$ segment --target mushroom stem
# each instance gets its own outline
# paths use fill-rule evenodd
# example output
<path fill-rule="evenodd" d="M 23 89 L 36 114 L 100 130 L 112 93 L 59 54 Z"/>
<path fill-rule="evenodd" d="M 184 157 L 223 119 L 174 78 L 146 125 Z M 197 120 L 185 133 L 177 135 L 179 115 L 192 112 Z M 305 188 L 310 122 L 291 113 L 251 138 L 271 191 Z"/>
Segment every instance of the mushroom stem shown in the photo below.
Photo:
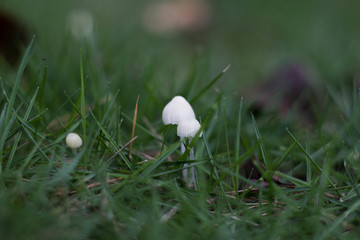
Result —
<path fill-rule="evenodd" d="M 185 163 L 184 165 L 184 169 L 182 170 L 183 180 L 188 184 L 194 184 L 195 191 L 196 189 L 197 191 L 196 178 L 195 180 L 196 175 L 196 171 L 194 167 L 191 167 L 191 178 L 189 182 L 188 178 L 188 174 L 189 170 L 187 166 L 190 164 Z M 193 147 L 190 151 L 189 155 L 189 159 L 192 160 L 194 160 L 194 149 Z M 181 153 L 183 154 L 185 152 L 186 148 L 184 143 L 182 143 L 181 146 Z M 183 139 L 182 137 L 181 140 Z"/>
<path fill-rule="evenodd" d="M 78 153 L 76 148 L 71 148 L 73 155 L 77 155 Z"/>
<path fill-rule="evenodd" d="M 187 184 L 188 176 L 188 172 L 187 165 L 189 164 L 185 163 L 184 165 L 184 169 L 182 171 L 183 179 Z M 184 143 L 181 143 L 181 153 L 183 154 L 185 151 L 186 150 L 185 145 Z M 181 142 L 183 139 L 184 138 L 180 138 Z"/>
<path fill-rule="evenodd" d="M 182 171 L 183 179 L 187 184 L 188 176 L 188 167 L 187 169 L 188 164 L 186 162 L 184 165 L 184 169 Z"/>
<path fill-rule="evenodd" d="M 196 178 L 196 171 L 195 167 L 191 167 L 191 177 L 190 184 L 194 184 L 195 191 L 196 189 L 197 191 Z M 194 160 L 194 149 L 193 147 L 190 151 L 190 160 Z"/>

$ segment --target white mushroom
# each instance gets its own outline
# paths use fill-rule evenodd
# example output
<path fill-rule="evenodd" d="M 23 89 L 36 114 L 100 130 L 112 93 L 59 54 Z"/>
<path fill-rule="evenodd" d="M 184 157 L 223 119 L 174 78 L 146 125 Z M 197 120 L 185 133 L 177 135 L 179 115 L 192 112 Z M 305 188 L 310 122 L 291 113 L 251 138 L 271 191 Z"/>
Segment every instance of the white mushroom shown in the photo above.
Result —
<path fill-rule="evenodd" d="M 196 119 L 195 118 L 195 114 L 191 106 L 186 100 L 186 99 L 181 96 L 176 96 L 165 106 L 163 111 L 162 114 L 162 119 L 165 125 L 172 124 L 177 125 L 182 120 Z"/>
<path fill-rule="evenodd" d="M 179 122 L 177 129 L 177 134 L 181 139 L 184 138 L 193 138 L 199 130 L 200 128 L 201 127 L 199 122 L 194 118 L 192 119 L 184 120 Z"/>
<path fill-rule="evenodd" d="M 71 148 L 74 154 L 76 153 L 76 149 L 80 147 L 82 144 L 83 143 L 82 140 L 78 134 L 74 133 L 69 133 L 66 138 L 65 141 L 66 141 L 66 145 L 70 148 Z"/>
<path fill-rule="evenodd" d="M 189 143 L 189 140 L 194 137 L 200 128 L 200 124 L 196 119 L 195 114 L 190 104 L 186 100 L 186 99 L 181 96 L 176 96 L 165 106 L 162 115 L 162 119 L 165 125 L 171 124 L 178 125 L 177 130 L 177 134 L 181 140 L 186 139 L 181 145 L 181 153 L 184 153 L 186 149 L 184 143 Z M 188 183 L 188 168 L 185 168 L 189 165 L 184 163 L 184 168 L 182 172 L 184 181 Z M 195 172 L 195 168 L 191 167 L 192 174 L 190 182 L 194 184 L 195 189 L 197 189 L 195 177 L 196 173 Z M 190 151 L 190 160 L 194 160 L 194 150 L 193 147 Z"/>

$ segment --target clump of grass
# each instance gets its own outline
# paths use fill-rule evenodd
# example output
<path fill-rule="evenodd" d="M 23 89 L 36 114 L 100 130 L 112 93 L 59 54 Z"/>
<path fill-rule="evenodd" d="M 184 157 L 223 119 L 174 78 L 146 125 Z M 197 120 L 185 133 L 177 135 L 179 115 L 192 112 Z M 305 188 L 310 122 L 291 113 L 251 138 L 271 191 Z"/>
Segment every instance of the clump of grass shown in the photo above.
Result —
<path fill-rule="evenodd" d="M 332 122 L 325 116 L 318 126 L 335 125 L 334 129 L 319 133 L 323 128 L 307 131 L 290 122 L 287 129 L 278 120 L 265 117 L 256 118 L 249 113 L 246 99 L 233 98 L 222 92 L 215 97 L 211 90 L 224 74 L 225 70 L 206 83 L 197 83 L 193 75 L 188 78 L 186 92 L 193 93 L 192 105 L 202 110 L 201 138 L 195 135 L 183 155 L 179 152 L 180 142 L 176 139 L 174 129 L 161 128 L 161 107 L 148 117 L 141 109 L 154 102 L 163 107 L 166 103 L 149 87 L 136 105 L 135 113 L 138 119 L 134 135 L 136 117 L 129 117 L 134 112 L 121 109 L 126 105 L 133 107 L 137 93 L 131 92 L 132 86 L 124 85 L 120 91 L 115 92 L 109 89 L 103 102 L 94 103 L 87 84 L 90 59 L 80 56 L 80 76 L 77 83 L 80 88 L 64 96 L 59 96 L 64 103 L 57 112 L 48 112 L 45 108 L 55 108 L 46 99 L 43 88 L 49 85 L 50 77 L 47 66 L 36 70 L 43 72 L 40 87 L 28 95 L 20 87 L 25 67 L 31 66 L 34 39 L 27 49 L 18 71 L 14 86 L 7 83 L 12 79 L 5 79 L 2 88 L 0 123 L 0 158 L 1 162 L 0 193 L 0 236 L 5 239 L 106 239 L 110 238 L 129 239 L 233 239 L 242 238 L 261 239 L 314 238 L 318 239 L 339 238 L 354 238 L 360 233 L 357 227 L 359 203 L 358 168 L 359 154 L 358 103 L 353 100 L 357 96 L 339 96 L 331 90 L 323 114 L 330 116 L 337 111 L 331 106 L 342 101 L 349 107 L 343 121 Z M 181 177 L 184 164 L 198 169 L 198 190 L 188 188 Z M 65 144 L 67 134 L 74 131 L 81 133 L 84 143 L 75 156 Z M 188 160 L 189 150 L 196 145 L 197 150 L 193 161 Z M 58 116 L 63 111 L 68 114 L 64 117 Z M 248 163 L 252 164 L 249 170 L 244 170 Z M 157 84 L 155 77 L 148 80 Z M 48 127 L 56 119 L 56 125 Z"/>

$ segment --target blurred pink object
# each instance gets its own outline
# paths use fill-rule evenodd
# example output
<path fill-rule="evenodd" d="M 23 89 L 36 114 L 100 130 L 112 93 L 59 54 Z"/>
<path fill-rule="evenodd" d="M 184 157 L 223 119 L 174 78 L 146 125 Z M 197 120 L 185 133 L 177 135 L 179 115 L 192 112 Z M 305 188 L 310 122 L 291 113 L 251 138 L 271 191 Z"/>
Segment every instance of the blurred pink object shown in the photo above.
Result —
<path fill-rule="evenodd" d="M 202 0 L 174 0 L 172 1 L 166 1 L 150 4 L 145 10 L 143 16 L 143 23 L 146 29 L 150 32 L 158 34 L 169 34 L 189 32 L 194 32 L 205 29 L 209 26 L 211 17 L 211 12 L 210 7 L 206 1 Z"/>

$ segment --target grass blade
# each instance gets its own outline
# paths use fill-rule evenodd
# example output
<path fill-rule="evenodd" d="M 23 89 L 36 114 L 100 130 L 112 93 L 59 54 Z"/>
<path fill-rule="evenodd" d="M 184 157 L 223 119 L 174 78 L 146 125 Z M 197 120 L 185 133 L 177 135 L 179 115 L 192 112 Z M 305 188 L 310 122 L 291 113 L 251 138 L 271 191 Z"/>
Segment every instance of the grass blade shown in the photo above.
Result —
<path fill-rule="evenodd" d="M 240 153 L 240 145 L 241 127 L 241 119 L 242 111 L 243 101 L 243 97 L 241 97 L 239 110 L 238 114 L 238 118 L 236 128 L 235 145 L 234 150 L 235 148 L 235 153 L 234 153 L 236 160 L 239 157 Z"/>
<path fill-rule="evenodd" d="M 4 149 L 6 141 L 6 140 L 13 125 L 17 116 L 20 107 L 19 107 L 12 116 L 7 124 L 4 124 L 4 125 L 0 135 L 0 173 L 2 173 L 2 169 L 4 153 Z M 3 111 L 4 114 L 8 109 L 5 107 Z M 1 117 L 1 118 L 3 117 L 3 113 Z M 7 106 L 8 108 L 8 105 Z"/>
<path fill-rule="evenodd" d="M 293 140 L 295 142 L 305 155 L 316 168 L 319 172 L 323 173 L 323 170 L 315 161 L 304 148 L 300 143 L 292 134 L 288 129 L 287 127 L 286 130 Z M 335 185 L 331 180 L 329 176 L 326 173 L 326 176 L 329 182 L 332 186 L 339 196 L 340 197 L 342 198 L 342 196 L 341 194 Z"/>
<path fill-rule="evenodd" d="M 1 126 L 2 124 L 0 131 L 2 132 L 1 136 L 2 135 L 0 143 L 0 166 L 2 166 L 3 158 L 3 153 L 5 141 L 7 135 L 4 134 L 10 132 L 9 125 L 13 126 L 11 125 L 13 124 L 9 124 L 10 115 L 11 115 L 15 101 L 21 79 L 26 66 L 29 59 L 31 50 L 33 46 L 35 38 L 35 36 L 34 35 L 23 57 L 18 70 L 17 74 L 8 103 L 4 110 L 6 109 L 6 110 Z M 12 119 L 15 120 L 16 115 L 17 114 L 13 115 Z M 2 167 L 0 167 L 0 172 L 2 171 Z"/>
<path fill-rule="evenodd" d="M 235 154 L 234 152 L 235 159 L 235 163 L 240 157 L 240 145 L 241 127 L 241 118 L 243 102 L 243 97 L 241 97 L 239 110 L 238 115 L 237 123 L 236 127 L 235 146 Z M 239 183 L 238 179 L 235 183 L 234 190 L 237 194 L 238 196 Z M 240 168 L 239 164 L 236 164 L 235 172 L 238 173 L 239 173 Z"/>
<path fill-rule="evenodd" d="M 296 185 L 303 187 L 307 187 L 310 188 L 311 184 L 307 182 L 291 176 L 280 172 L 279 171 L 275 171 L 274 174 L 291 182 L 295 184 Z"/>
<path fill-rule="evenodd" d="M 360 199 L 353 204 L 342 214 L 328 227 L 327 227 L 326 231 L 325 229 L 319 238 L 316 238 L 320 240 L 324 239 L 327 239 L 330 234 L 342 223 L 344 222 L 344 221 L 349 215 L 360 207 Z"/>
<path fill-rule="evenodd" d="M 138 95 L 135 107 L 133 121 L 131 136 L 131 139 L 135 138 L 134 137 L 135 130 L 137 117 L 138 105 L 139 99 L 139 95 Z M 130 143 L 129 152 L 129 158 L 131 158 L 131 155 L 133 142 Z"/>
<path fill-rule="evenodd" d="M 195 102 L 205 93 L 219 80 L 230 67 L 232 65 L 229 65 L 219 74 L 207 85 L 191 100 L 190 99 L 190 104 L 193 104 Z"/>
<path fill-rule="evenodd" d="M 292 143 L 290 147 L 288 147 L 286 151 L 284 153 L 279 160 L 275 161 L 271 164 L 270 165 L 270 169 L 274 170 L 275 171 L 279 168 L 281 164 L 286 158 L 291 151 L 294 147 L 295 145 L 296 147 L 296 143 L 294 143 L 296 142 Z"/>
<path fill-rule="evenodd" d="M 158 158 L 151 161 L 146 165 L 146 169 L 141 173 L 139 177 L 144 179 L 145 178 L 149 177 L 152 172 L 160 165 L 174 152 L 180 147 L 181 143 L 182 142 L 178 142 L 174 144 L 173 144 L 161 154 Z"/>
<path fill-rule="evenodd" d="M 225 196 L 225 192 L 224 185 L 223 187 L 224 182 L 220 180 L 220 177 L 216 167 L 216 164 L 213 156 L 210 150 L 208 141 L 207 140 L 206 133 L 204 130 L 203 134 L 203 138 L 204 142 L 208 155 L 210 159 L 210 162 L 212 169 L 211 173 L 212 171 L 215 175 L 215 179 L 217 184 L 212 187 L 210 191 L 215 188 L 215 187 L 218 183 L 220 187 L 220 195 L 224 197 L 225 200 L 230 212 L 233 212 L 232 208 L 229 202 Z"/>
<path fill-rule="evenodd" d="M 263 143 L 262 138 L 259 131 L 254 117 L 253 114 L 251 114 L 253 127 L 255 132 L 256 136 L 260 149 L 261 155 L 263 159 L 265 165 L 267 169 L 269 169 L 268 166 L 269 166 L 268 162 L 267 157 Z"/>
<path fill-rule="evenodd" d="M 33 46 L 35 40 L 35 36 L 34 35 L 25 53 L 20 65 L 19 69 L 17 73 L 16 79 L 14 84 L 12 90 L 8 104 L 8 106 L 5 118 L 5 123 L 7 123 L 14 105 L 15 99 L 18 92 L 19 85 L 22 78 L 22 76 L 26 66 L 29 59 L 31 50 Z"/>
<path fill-rule="evenodd" d="M 22 131 L 20 131 L 17 136 L 13 145 L 9 158 L 7 162 L 6 169 L 7 170 L 9 169 L 12 163 L 17 147 L 19 142 L 22 135 Z M 32 99 L 31 100 L 29 105 L 23 118 L 23 120 L 25 123 L 28 119 L 31 111 L 35 102 L 37 95 L 38 97 L 38 92 L 39 88 L 37 88 Z"/>
<path fill-rule="evenodd" d="M 286 130 L 293 140 L 295 142 L 305 155 L 315 167 L 319 172 L 323 172 L 322 168 L 320 167 L 310 155 L 300 143 L 292 134 L 288 129 L 287 127 Z"/>
<path fill-rule="evenodd" d="M 40 89 L 38 97 L 39 111 L 41 111 L 43 109 L 44 105 L 44 94 L 46 85 L 47 73 L 47 65 L 45 61 L 45 63 L 44 70 L 42 80 L 40 85 Z"/>
<path fill-rule="evenodd" d="M 116 143 L 116 142 L 111 136 L 108 132 L 96 118 L 92 111 L 90 111 L 90 113 L 96 122 L 101 131 L 106 137 L 109 141 L 110 143 L 117 152 L 120 148 Z M 123 160 L 129 169 L 133 171 L 134 169 L 133 165 L 131 163 L 121 151 L 119 154 L 119 155 Z"/>
<path fill-rule="evenodd" d="M 81 99 L 80 104 L 82 124 L 83 136 L 83 140 L 85 144 L 86 142 L 86 121 L 85 100 L 85 87 L 84 82 L 83 65 L 83 55 L 81 50 L 80 55 L 80 69 L 81 87 Z"/>

